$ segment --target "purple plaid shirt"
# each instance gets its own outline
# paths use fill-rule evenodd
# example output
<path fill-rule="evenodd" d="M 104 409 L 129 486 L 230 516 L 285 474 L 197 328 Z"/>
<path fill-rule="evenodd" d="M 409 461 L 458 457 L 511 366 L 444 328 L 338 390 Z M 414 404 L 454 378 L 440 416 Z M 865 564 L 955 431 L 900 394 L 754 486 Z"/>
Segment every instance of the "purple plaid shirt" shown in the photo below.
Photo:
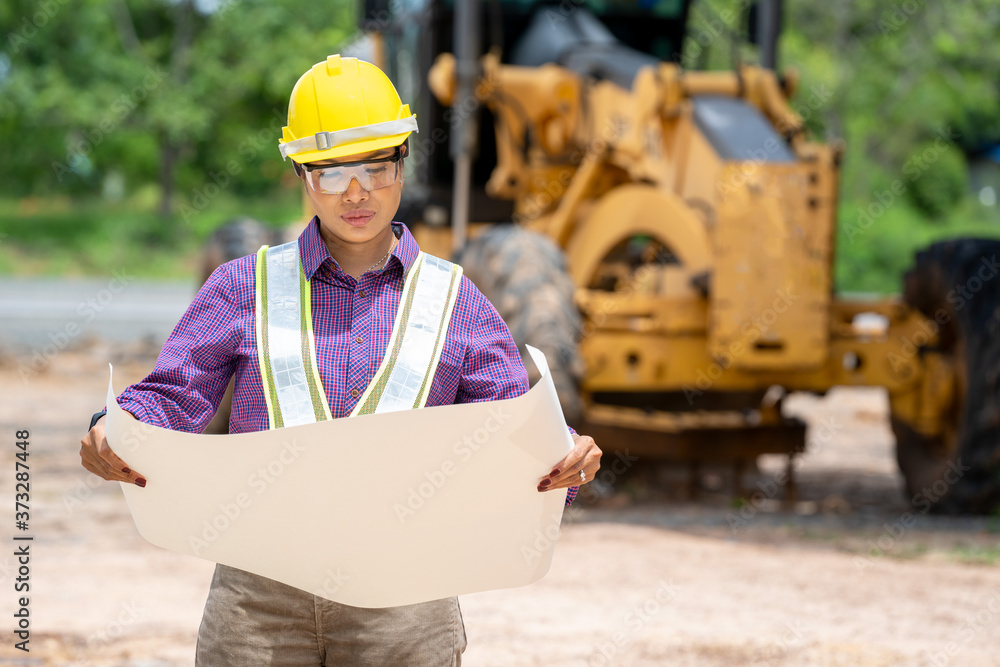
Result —
<path fill-rule="evenodd" d="M 268 430 L 268 414 L 258 362 L 255 323 L 255 254 L 220 265 L 205 283 L 163 347 L 154 369 L 144 380 L 127 388 L 118 399 L 121 406 L 142 421 L 173 430 L 200 433 L 212 418 L 231 378 L 236 375 L 229 432 L 238 433 Z M 298 239 L 305 275 L 311 282 L 313 324 L 318 368 L 333 418 L 348 416 L 378 369 L 387 347 L 400 298 L 404 275 L 419 253 L 418 245 L 404 224 L 393 223 L 399 242 L 382 270 L 367 272 L 358 280 L 340 270 L 321 237 L 315 217 Z M 463 276 L 438 367 L 425 405 L 432 406 L 495 400 L 517 397 L 528 390 L 527 373 L 509 330 L 495 309 L 469 279 Z M 578 487 L 569 489 L 567 505 L 575 498 Z"/>

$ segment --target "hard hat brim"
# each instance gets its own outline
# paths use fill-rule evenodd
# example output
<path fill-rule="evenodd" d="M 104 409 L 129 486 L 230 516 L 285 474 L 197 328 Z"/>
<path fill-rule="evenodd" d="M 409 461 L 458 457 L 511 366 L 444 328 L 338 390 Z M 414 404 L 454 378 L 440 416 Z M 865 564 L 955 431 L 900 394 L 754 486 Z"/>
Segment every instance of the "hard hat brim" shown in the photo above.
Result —
<path fill-rule="evenodd" d="M 368 139 L 332 147 L 327 149 L 310 151 L 287 156 L 297 164 L 302 164 L 346 157 L 401 145 L 409 136 L 412 132 L 405 133 L 372 139 Z"/>

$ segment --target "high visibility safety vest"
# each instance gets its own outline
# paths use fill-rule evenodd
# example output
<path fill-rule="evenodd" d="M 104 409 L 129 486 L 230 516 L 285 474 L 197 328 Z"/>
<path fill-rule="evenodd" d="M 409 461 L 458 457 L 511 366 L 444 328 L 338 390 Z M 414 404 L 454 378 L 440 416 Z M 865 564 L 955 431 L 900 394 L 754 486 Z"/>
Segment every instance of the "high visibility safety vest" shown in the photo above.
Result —
<path fill-rule="evenodd" d="M 274 247 L 263 246 L 258 252 L 256 266 L 256 345 L 271 429 L 312 423 L 333 418 L 318 371 L 311 313 L 311 289 L 300 260 L 298 242 L 293 241 Z M 425 404 L 438 363 L 460 284 L 463 268 L 448 261 L 420 252 L 407 273 L 386 353 L 373 379 L 359 400 L 350 416 L 420 408 Z"/>

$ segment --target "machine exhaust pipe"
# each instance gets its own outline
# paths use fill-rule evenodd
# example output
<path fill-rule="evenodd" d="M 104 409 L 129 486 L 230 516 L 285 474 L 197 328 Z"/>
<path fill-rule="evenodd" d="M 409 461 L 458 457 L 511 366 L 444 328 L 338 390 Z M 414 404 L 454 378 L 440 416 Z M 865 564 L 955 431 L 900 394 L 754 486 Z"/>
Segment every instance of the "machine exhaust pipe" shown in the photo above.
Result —
<path fill-rule="evenodd" d="M 472 163 L 475 154 L 478 134 L 478 102 L 469 114 L 453 113 L 450 140 L 450 152 L 454 165 L 452 213 L 452 229 L 453 251 L 457 253 L 466 243 L 468 221 Z M 469 108 L 463 102 L 475 96 L 476 86 L 480 73 L 479 55 L 481 51 L 480 28 L 480 2 L 476 0 L 459 0 L 455 3 L 454 46 L 456 61 L 456 96 L 453 108 L 464 109 Z"/>
<path fill-rule="evenodd" d="M 777 49 L 781 31 L 782 17 L 782 0 L 759 0 L 757 7 L 757 31 L 756 38 L 760 51 L 761 66 L 772 71 L 777 71 Z"/>

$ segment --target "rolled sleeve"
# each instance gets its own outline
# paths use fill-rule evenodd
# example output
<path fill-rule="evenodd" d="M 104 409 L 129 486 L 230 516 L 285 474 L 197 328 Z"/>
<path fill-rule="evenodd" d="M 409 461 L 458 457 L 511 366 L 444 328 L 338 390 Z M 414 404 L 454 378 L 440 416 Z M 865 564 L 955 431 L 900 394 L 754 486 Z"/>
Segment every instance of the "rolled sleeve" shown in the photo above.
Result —
<path fill-rule="evenodd" d="M 202 287 L 162 348 L 153 371 L 143 380 L 127 388 L 118 398 L 120 406 L 141 421 L 177 431 L 201 432 L 214 415 L 235 369 L 240 333 L 236 326 L 237 314 L 232 281 L 226 263 L 216 269 Z"/>
<path fill-rule="evenodd" d="M 479 312 L 470 334 L 470 341 L 463 363 L 462 373 L 455 402 L 466 403 L 507 399 L 523 395 L 529 389 L 527 373 L 509 329 L 490 302 L 480 295 Z"/>

